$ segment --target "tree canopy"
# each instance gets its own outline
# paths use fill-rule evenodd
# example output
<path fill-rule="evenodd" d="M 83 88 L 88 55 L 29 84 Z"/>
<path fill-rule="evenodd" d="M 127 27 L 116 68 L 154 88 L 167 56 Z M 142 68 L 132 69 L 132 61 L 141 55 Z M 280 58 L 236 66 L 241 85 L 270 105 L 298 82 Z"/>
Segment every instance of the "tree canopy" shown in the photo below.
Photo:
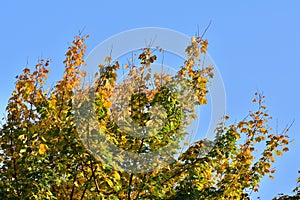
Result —
<path fill-rule="evenodd" d="M 207 104 L 208 84 L 214 75 L 212 66 L 199 67 L 201 61 L 200 56 L 206 54 L 208 42 L 200 37 L 193 37 L 190 44 L 186 49 L 187 58 L 174 77 L 163 72 L 151 74 L 151 67 L 163 49 L 146 47 L 136 56 L 137 60 L 122 64 L 107 57 L 103 64 L 99 64 L 99 71 L 91 85 L 84 84 L 86 74 L 84 70 L 86 47 L 85 40 L 89 37 L 80 35 L 75 37 L 65 56 L 63 77 L 50 88 L 45 87 L 50 68 L 51 60 L 40 60 L 33 69 L 25 68 L 17 78 L 14 90 L 6 108 L 7 114 L 5 121 L 0 130 L 1 145 L 0 158 L 0 196 L 5 199 L 178 199 L 249 199 L 252 192 L 258 192 L 261 179 L 266 176 L 272 178 L 276 170 L 272 167 L 276 156 L 280 156 L 288 150 L 289 139 L 287 133 L 288 129 L 281 133 L 276 133 L 269 125 L 271 117 L 268 113 L 263 94 L 257 92 L 252 100 L 258 110 L 250 111 L 245 118 L 230 125 L 228 116 L 221 116 L 220 122 L 216 129 L 216 138 L 212 141 L 201 139 L 188 145 L 187 150 L 178 154 L 178 149 L 182 148 L 182 142 L 187 134 L 186 128 L 196 116 L 194 108 Z M 121 82 L 117 82 L 118 71 L 128 69 L 128 76 Z M 283 195 L 275 199 L 298 199 L 300 194 L 297 186 L 294 196 Z"/>

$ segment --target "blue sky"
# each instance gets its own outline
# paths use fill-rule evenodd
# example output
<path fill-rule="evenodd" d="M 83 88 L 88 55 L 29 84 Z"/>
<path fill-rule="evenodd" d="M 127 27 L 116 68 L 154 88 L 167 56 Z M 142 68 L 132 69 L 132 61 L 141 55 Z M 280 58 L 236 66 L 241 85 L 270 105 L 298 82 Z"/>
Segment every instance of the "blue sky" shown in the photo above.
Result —
<path fill-rule="evenodd" d="M 82 29 L 91 36 L 87 41 L 88 52 L 101 42 L 111 36 L 118 33 L 129 29 L 145 27 L 160 27 L 173 29 L 191 36 L 195 34 L 198 24 L 201 32 L 212 19 L 212 24 L 205 36 L 209 41 L 209 53 L 218 67 L 222 75 L 226 90 L 227 102 L 227 113 L 233 120 L 239 120 L 247 114 L 250 109 L 254 109 L 251 100 L 256 90 L 263 91 L 267 99 L 267 105 L 274 120 L 271 125 L 275 126 L 278 120 L 279 131 L 295 119 L 295 122 L 289 133 L 290 137 L 295 141 L 295 145 L 290 147 L 291 151 L 277 159 L 275 180 L 264 179 L 259 194 L 263 199 L 269 199 L 278 193 L 289 193 L 295 185 L 297 174 L 300 164 L 299 154 L 300 150 L 300 96 L 299 92 L 300 56 L 300 11 L 300 2 L 296 0 L 284 1 L 275 0 L 229 1 L 156 1 L 80 1 L 74 0 L 54 1 L 1 1 L 0 6 L 1 29 L 0 34 L 1 47 L 0 54 L 1 65 L 0 70 L 0 111 L 4 113 L 4 108 L 14 86 L 15 78 L 27 64 L 32 67 L 39 58 L 51 58 L 53 62 L 51 69 L 50 82 L 58 79 L 63 71 L 62 61 L 68 45 L 76 34 Z"/>

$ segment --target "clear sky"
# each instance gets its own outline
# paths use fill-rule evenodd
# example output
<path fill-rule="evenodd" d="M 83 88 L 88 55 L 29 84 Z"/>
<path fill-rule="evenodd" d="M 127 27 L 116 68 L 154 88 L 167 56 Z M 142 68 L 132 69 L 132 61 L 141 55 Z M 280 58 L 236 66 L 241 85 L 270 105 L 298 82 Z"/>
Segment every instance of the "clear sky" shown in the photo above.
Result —
<path fill-rule="evenodd" d="M 225 1 L 217 0 L 203 1 L 159 1 L 155 0 L 145 1 L 101 1 L 97 0 L 85 1 L 71 0 L 33 1 L 0 1 L 0 18 L 1 24 L 0 39 L 1 43 L 0 56 L 1 63 L 0 70 L 0 112 L 4 113 L 4 108 L 14 86 L 15 78 L 27 64 L 32 67 L 39 58 L 51 58 L 53 62 L 51 69 L 50 81 L 58 80 L 63 71 L 62 61 L 68 45 L 76 34 L 82 29 L 91 36 L 87 42 L 89 51 L 102 41 L 115 34 L 129 29 L 145 27 L 160 27 L 173 29 L 191 36 L 195 34 L 198 24 L 201 32 L 212 19 L 212 24 L 205 36 L 209 41 L 209 53 L 218 67 L 222 75 L 226 90 L 227 102 L 227 115 L 231 116 L 232 121 L 239 120 L 247 114 L 250 109 L 254 109 L 251 100 L 256 90 L 263 91 L 267 99 L 267 105 L 274 120 L 271 125 L 275 126 L 277 120 L 279 131 L 295 119 L 295 122 L 290 131 L 290 138 L 295 141 L 295 145 L 290 147 L 291 151 L 278 158 L 275 166 L 278 171 L 275 176 L 275 180 L 264 179 L 259 193 L 252 196 L 260 195 L 262 199 L 269 199 L 278 193 L 289 193 L 295 185 L 300 162 L 299 156 L 300 148 L 300 96 L 299 91 L 300 81 L 299 77 L 300 71 L 300 1 L 296 0 L 281 1 L 277 0 Z"/>

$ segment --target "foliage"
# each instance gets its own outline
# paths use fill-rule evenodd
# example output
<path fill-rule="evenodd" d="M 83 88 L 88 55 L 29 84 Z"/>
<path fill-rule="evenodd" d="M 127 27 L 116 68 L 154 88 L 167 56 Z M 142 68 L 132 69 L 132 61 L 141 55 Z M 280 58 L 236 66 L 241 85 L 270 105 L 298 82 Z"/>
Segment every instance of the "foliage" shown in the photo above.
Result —
<path fill-rule="evenodd" d="M 264 96 L 258 93 L 253 101 L 258 105 L 257 111 L 250 112 L 247 118 L 231 125 L 226 125 L 227 115 L 216 128 L 217 136 L 213 142 L 202 140 L 196 141 L 176 159 L 167 165 L 156 168 L 155 157 L 151 160 L 144 160 L 140 163 L 135 161 L 143 154 L 153 152 L 172 144 L 167 153 L 161 156 L 175 156 L 176 149 L 180 148 L 180 142 L 186 134 L 185 128 L 195 116 L 195 106 L 206 104 L 207 85 L 213 76 L 213 67 L 199 68 L 199 56 L 206 53 L 208 41 L 193 37 L 186 51 L 188 57 L 176 75 L 176 84 L 170 75 L 160 72 L 151 77 L 151 65 L 157 58 L 152 49 L 144 48 L 138 58 L 141 63 L 137 66 L 132 62 L 121 67 L 118 61 L 112 62 L 110 56 L 106 60 L 106 64 L 99 64 L 99 74 L 94 85 L 87 88 L 80 87 L 85 76 L 84 67 L 85 41 L 87 37 L 77 36 L 66 53 L 64 76 L 53 88 L 44 89 L 49 71 L 50 60 L 40 60 L 33 71 L 26 67 L 17 79 L 14 90 L 6 108 L 7 114 L 6 121 L 0 131 L 1 142 L 0 193 L 4 199 L 249 199 L 249 193 L 258 191 L 261 179 L 266 176 L 273 178 L 275 171 L 272 167 L 276 157 L 287 151 L 288 139 L 286 132 L 274 135 L 268 125 L 270 117 L 264 104 Z M 113 161 L 115 155 L 107 156 L 110 151 L 109 147 L 102 148 L 100 152 L 98 146 L 104 136 L 112 143 L 125 151 L 124 155 L 118 151 L 119 160 Z M 148 132 L 149 137 L 134 137 L 131 133 L 137 132 L 128 126 L 129 119 L 143 127 L 150 127 L 149 130 L 158 129 L 157 133 Z M 116 82 L 120 67 L 129 69 L 129 77 L 121 84 Z M 76 119 L 76 111 L 83 115 L 92 111 L 91 104 L 94 109 L 96 119 L 85 118 L 81 121 Z M 159 116 L 152 122 L 149 116 L 162 108 L 166 111 L 161 114 L 168 120 L 162 124 Z M 153 170 L 136 172 L 124 169 L 146 165 Z M 130 101 L 128 111 L 117 107 L 117 101 L 126 101 Z M 185 104 L 181 103 L 181 97 L 185 97 Z M 112 161 L 112 166 L 103 161 Z M 122 130 L 117 124 L 124 124 Z M 133 95 L 126 96 L 129 90 Z M 100 126 L 94 125 L 95 119 Z M 137 157 L 127 157 L 133 154 Z M 132 87 L 133 80 L 136 85 Z M 75 99 L 80 96 L 85 98 Z"/>

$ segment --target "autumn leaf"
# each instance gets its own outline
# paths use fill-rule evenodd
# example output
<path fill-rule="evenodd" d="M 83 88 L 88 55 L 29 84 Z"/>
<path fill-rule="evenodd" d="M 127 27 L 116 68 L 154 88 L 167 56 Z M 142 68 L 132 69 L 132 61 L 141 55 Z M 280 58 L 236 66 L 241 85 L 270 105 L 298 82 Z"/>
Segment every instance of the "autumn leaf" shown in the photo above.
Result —
<path fill-rule="evenodd" d="M 109 56 L 105 58 L 105 62 L 108 63 L 112 62 L 111 61 L 111 57 Z"/>
<path fill-rule="evenodd" d="M 277 156 L 282 156 L 282 152 L 280 150 L 276 150 L 275 153 Z"/>
<path fill-rule="evenodd" d="M 39 147 L 39 153 L 40 155 L 44 155 L 45 154 L 48 147 L 46 147 L 48 146 L 44 144 L 40 144 Z"/>

